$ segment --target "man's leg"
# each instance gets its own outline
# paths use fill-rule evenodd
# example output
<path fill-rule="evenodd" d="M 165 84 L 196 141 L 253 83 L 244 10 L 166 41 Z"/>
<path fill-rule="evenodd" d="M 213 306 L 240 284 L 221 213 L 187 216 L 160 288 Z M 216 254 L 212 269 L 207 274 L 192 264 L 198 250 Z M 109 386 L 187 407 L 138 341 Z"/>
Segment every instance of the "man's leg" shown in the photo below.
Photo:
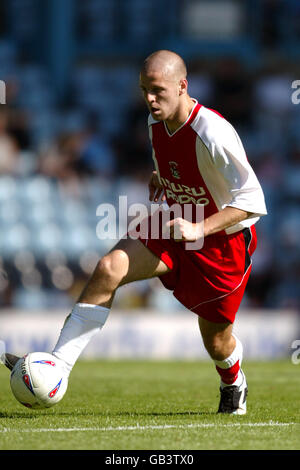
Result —
<path fill-rule="evenodd" d="M 204 345 L 210 356 L 214 362 L 221 379 L 221 399 L 219 408 L 219 412 L 238 414 L 246 414 L 247 383 L 243 372 L 241 366 L 243 355 L 243 350 L 242 345 L 238 338 L 232 334 L 233 323 L 213 323 L 199 317 L 199 325 L 203 340 Z"/>
<path fill-rule="evenodd" d="M 64 365 L 67 375 L 70 373 L 76 361 L 93 336 L 99 332 L 104 325 L 108 316 L 114 297 L 116 289 L 125 284 L 138 280 L 147 279 L 165 274 L 170 270 L 167 266 L 138 240 L 129 239 L 121 239 L 114 248 L 99 261 L 91 277 L 79 298 L 71 313 L 67 318 L 62 329 L 57 343 L 53 351 L 54 355 L 61 360 Z"/>
<path fill-rule="evenodd" d="M 78 302 L 100 305 L 104 307 L 110 308 L 112 303 L 114 294 L 117 288 L 125 284 L 138 280 L 146 279 L 162 275 L 171 270 L 140 241 L 128 238 L 120 240 L 114 248 L 99 261 L 91 277 L 79 298 Z"/>

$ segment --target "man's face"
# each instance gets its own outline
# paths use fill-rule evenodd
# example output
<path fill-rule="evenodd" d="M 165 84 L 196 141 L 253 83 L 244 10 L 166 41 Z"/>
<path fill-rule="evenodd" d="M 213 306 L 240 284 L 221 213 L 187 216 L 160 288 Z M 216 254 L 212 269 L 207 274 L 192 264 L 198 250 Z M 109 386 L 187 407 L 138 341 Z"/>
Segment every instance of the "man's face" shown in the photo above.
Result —
<path fill-rule="evenodd" d="M 161 72 L 142 72 L 140 75 L 140 87 L 149 111 L 154 119 L 159 121 L 172 119 L 176 113 L 179 105 L 180 87 L 180 83 L 174 79 L 165 77 Z"/>

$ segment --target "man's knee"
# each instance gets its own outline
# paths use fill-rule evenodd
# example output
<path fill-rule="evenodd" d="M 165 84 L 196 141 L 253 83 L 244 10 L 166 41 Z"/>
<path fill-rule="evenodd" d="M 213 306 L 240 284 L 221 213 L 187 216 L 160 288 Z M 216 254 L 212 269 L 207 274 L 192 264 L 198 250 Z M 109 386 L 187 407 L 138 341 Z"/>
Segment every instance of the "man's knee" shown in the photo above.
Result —
<path fill-rule="evenodd" d="M 210 322 L 199 317 L 199 325 L 204 345 L 211 358 L 215 360 L 222 360 L 226 357 L 230 355 L 234 347 L 235 340 L 232 335 L 232 323 L 227 323 L 221 324 Z"/>
<path fill-rule="evenodd" d="M 95 276 L 98 278 L 108 286 L 109 286 L 113 289 L 117 288 L 126 273 L 126 267 L 128 263 L 128 258 L 125 253 L 120 251 L 109 253 L 101 258 L 98 262 L 94 271 Z"/>
<path fill-rule="evenodd" d="M 222 360 L 224 356 L 224 354 L 227 348 L 227 344 L 228 340 L 227 338 L 225 339 L 222 335 L 216 334 L 212 336 L 211 335 L 203 336 L 203 342 L 206 349 L 212 359 L 217 360 Z"/>

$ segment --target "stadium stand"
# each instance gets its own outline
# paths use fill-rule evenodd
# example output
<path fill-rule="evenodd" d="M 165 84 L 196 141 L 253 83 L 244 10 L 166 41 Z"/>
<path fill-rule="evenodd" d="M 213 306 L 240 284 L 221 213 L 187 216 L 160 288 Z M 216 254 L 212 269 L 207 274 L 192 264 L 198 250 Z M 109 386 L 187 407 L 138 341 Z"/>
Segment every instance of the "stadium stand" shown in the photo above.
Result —
<path fill-rule="evenodd" d="M 232 0 L 200 3 L 211 7 L 200 11 L 192 0 L 173 1 L 169 16 L 159 14 L 159 2 L 151 0 L 115 0 L 57 1 L 13 0 L 1 5 L 0 44 L 0 79 L 5 81 L 7 105 L 0 105 L 0 305 L 35 309 L 71 306 L 101 254 L 112 246 L 113 240 L 98 240 L 96 233 L 98 205 L 102 203 L 118 204 L 118 195 L 128 195 L 130 202 L 146 202 L 148 177 L 152 167 L 147 127 L 147 114 L 138 89 L 139 64 L 148 53 L 159 48 L 171 48 L 186 57 L 190 75 L 190 93 L 206 106 L 218 109 L 237 129 L 265 192 L 269 214 L 257 226 L 260 241 L 253 259 L 254 267 L 244 301 L 244 306 L 267 308 L 300 308 L 299 180 L 300 174 L 300 107 L 291 102 L 292 81 L 300 78 L 295 58 L 299 52 L 300 31 L 296 21 L 300 13 L 298 1 L 287 1 L 283 16 L 280 0 L 247 2 L 241 8 Z M 123 289 L 116 299 L 117 306 L 135 307 L 160 306 L 166 313 L 175 307 L 172 297 L 162 298 L 159 283 L 152 281 Z M 213 3 L 229 22 L 220 37 L 191 21 L 193 14 L 200 18 L 204 10 L 209 23 L 214 13 Z M 68 17 L 71 9 L 73 21 L 67 32 L 54 34 L 57 15 Z"/>

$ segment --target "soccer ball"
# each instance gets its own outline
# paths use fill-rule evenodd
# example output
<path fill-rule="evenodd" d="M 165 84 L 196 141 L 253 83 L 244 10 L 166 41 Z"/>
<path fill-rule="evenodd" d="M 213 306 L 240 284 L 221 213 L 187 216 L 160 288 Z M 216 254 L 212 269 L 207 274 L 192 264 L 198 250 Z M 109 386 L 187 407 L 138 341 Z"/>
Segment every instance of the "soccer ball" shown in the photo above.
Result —
<path fill-rule="evenodd" d="M 39 409 L 52 407 L 62 399 L 67 389 L 68 384 L 68 380 L 62 369 L 57 358 L 51 354 L 43 352 L 34 352 L 26 355 L 18 360 L 11 372 L 10 381 L 11 389 L 16 399 L 23 405 L 29 408 Z"/>

